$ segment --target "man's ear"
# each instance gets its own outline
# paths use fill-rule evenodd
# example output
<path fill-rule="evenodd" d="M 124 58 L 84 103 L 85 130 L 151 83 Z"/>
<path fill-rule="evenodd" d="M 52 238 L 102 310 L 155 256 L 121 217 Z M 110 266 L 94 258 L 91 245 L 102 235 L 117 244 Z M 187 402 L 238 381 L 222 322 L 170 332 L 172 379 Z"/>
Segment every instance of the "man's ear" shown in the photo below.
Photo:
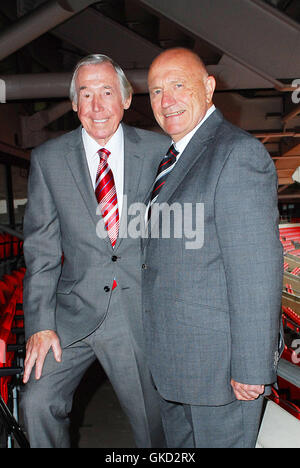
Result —
<path fill-rule="evenodd" d="M 77 103 L 76 105 L 73 101 L 72 104 L 72 108 L 75 113 L 76 111 L 77 113 L 78 109 Z"/>
<path fill-rule="evenodd" d="M 213 96 L 216 86 L 216 81 L 214 77 L 212 76 L 208 76 L 206 83 L 206 95 L 207 103 L 211 103 L 213 98 Z"/>
<path fill-rule="evenodd" d="M 131 95 L 124 101 L 123 106 L 124 110 L 128 110 L 131 104 L 132 100 L 132 95 Z"/>

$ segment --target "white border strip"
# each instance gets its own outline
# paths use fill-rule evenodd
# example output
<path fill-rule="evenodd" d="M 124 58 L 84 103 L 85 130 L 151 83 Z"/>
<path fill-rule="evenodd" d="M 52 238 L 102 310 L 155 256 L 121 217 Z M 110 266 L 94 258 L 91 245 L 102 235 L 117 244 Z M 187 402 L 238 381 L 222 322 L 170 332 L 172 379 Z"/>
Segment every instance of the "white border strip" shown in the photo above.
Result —
<path fill-rule="evenodd" d="M 299 227 L 300 225 L 300 223 L 287 223 L 285 224 L 279 224 L 279 229 L 284 228 Z"/>
<path fill-rule="evenodd" d="M 6 84 L 4 80 L 0 79 L 0 103 L 6 103 Z"/>

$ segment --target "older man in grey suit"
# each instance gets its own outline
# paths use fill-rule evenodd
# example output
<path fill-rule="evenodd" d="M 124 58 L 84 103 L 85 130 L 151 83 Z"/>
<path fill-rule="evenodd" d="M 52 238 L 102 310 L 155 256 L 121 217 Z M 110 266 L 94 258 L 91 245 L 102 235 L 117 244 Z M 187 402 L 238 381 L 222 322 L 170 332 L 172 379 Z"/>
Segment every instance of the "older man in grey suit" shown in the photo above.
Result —
<path fill-rule="evenodd" d="M 120 123 L 131 102 L 132 90 L 121 68 L 105 55 L 95 55 L 83 59 L 76 67 L 71 86 L 71 101 L 83 126 L 57 139 L 50 141 L 33 151 L 28 191 L 28 203 L 24 225 L 25 242 L 24 250 L 27 269 L 24 286 L 24 306 L 27 343 L 24 378 L 26 385 L 22 401 L 31 447 L 69 447 L 68 418 L 74 392 L 88 366 L 97 358 L 103 366 L 130 421 L 137 447 L 163 447 L 164 439 L 157 397 L 145 362 L 142 327 L 140 239 L 126 237 L 128 207 L 133 203 L 143 200 L 151 185 L 162 150 L 170 144 L 167 137 L 129 127 Z"/>
<path fill-rule="evenodd" d="M 152 64 L 149 74 L 149 88 L 152 107 L 158 123 L 173 139 L 174 147 L 160 166 L 149 204 L 149 237 L 145 242 L 145 261 L 143 267 L 144 298 L 143 303 L 144 324 L 150 368 L 161 399 L 164 426 L 169 447 L 254 447 L 258 431 L 264 393 L 267 387 L 275 381 L 280 345 L 280 322 L 283 256 L 278 234 L 277 179 L 274 165 L 262 144 L 243 131 L 230 124 L 214 106 L 212 101 L 215 88 L 215 78 L 209 76 L 200 58 L 190 51 L 183 49 L 171 49 L 161 54 Z M 166 218 L 173 210 L 174 214 L 167 222 Z"/>

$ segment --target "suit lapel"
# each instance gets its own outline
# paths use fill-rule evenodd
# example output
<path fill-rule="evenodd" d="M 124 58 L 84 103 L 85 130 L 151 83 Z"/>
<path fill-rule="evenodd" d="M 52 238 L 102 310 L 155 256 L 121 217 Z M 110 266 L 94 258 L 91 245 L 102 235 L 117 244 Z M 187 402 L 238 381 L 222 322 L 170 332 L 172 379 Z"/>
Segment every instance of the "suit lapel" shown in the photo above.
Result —
<path fill-rule="evenodd" d="M 219 126 L 221 114 L 216 110 L 204 123 L 195 134 L 185 149 L 176 165 L 170 174 L 165 185 L 158 196 L 157 203 L 168 201 L 174 192 L 184 179 L 193 166 L 204 154 L 210 142 L 214 137 L 217 127 Z"/>
<path fill-rule="evenodd" d="M 124 196 L 122 214 L 120 222 L 120 230 L 118 239 L 114 249 L 112 247 L 108 237 L 105 239 L 112 250 L 116 251 L 126 232 L 128 219 L 127 214 L 127 208 L 135 201 L 140 179 L 142 167 L 142 159 L 141 157 L 143 149 L 141 145 L 141 140 L 133 128 L 122 125 L 124 133 Z M 74 138 L 65 155 L 69 167 L 74 179 L 93 221 L 96 227 L 99 222 L 103 222 L 102 216 L 96 214 L 98 206 L 93 187 L 85 154 L 81 133 L 83 127 L 79 127 L 74 133 Z"/>
<path fill-rule="evenodd" d="M 134 129 L 123 125 L 124 137 L 124 195 L 127 195 L 128 206 L 136 201 L 136 195 L 138 188 L 140 180 L 143 158 L 142 159 L 143 152 L 142 154 L 143 149 L 141 144 L 141 140 L 138 136 Z"/>
<path fill-rule="evenodd" d="M 96 225 L 98 221 L 98 217 L 96 216 L 97 202 L 94 191 L 92 183 L 90 176 L 88 165 L 86 159 L 81 134 L 81 126 L 75 133 L 74 143 L 71 144 L 69 150 L 65 155 L 68 165 L 76 183 L 77 187 L 80 192 L 88 210 Z"/>
<path fill-rule="evenodd" d="M 223 118 L 222 114 L 217 109 L 204 123 L 195 134 L 181 155 L 173 170 L 168 177 L 165 185 L 159 194 L 156 203 L 166 203 L 180 185 L 188 173 L 205 153 L 210 142 L 214 137 L 215 133 Z M 153 224 L 150 226 L 153 228 Z"/>
<path fill-rule="evenodd" d="M 85 203 L 87 209 L 95 226 L 95 230 L 98 223 L 103 223 L 102 227 L 104 230 L 104 223 L 101 215 L 97 214 L 97 209 L 98 205 L 95 194 L 93 185 L 91 180 L 82 139 L 82 126 L 74 132 L 74 139 L 65 155 L 69 167 L 75 181 L 77 187 Z M 105 240 L 112 249 L 108 236 Z"/>
<path fill-rule="evenodd" d="M 143 158 L 141 158 L 143 149 L 141 144 L 141 140 L 134 129 L 123 124 L 122 125 L 124 136 L 124 194 L 122 212 L 120 223 L 119 237 L 118 238 L 114 250 L 117 250 L 123 239 L 127 237 L 128 209 L 132 203 L 136 202 L 136 196 L 141 176 Z"/>

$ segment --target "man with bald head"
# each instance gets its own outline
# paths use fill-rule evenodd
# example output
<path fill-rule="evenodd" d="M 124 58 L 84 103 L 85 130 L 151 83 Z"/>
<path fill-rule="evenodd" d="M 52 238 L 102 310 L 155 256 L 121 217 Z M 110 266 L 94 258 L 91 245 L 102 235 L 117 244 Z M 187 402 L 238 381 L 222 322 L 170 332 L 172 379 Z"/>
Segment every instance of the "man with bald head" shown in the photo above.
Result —
<path fill-rule="evenodd" d="M 149 200 L 149 219 L 150 233 L 144 245 L 143 294 L 144 325 L 150 369 L 160 397 L 164 425 L 169 447 L 236 448 L 251 448 L 255 446 L 263 404 L 263 395 L 275 381 L 280 349 L 280 325 L 282 274 L 282 249 L 278 234 L 277 177 L 274 165 L 263 145 L 250 135 L 229 123 L 214 106 L 213 99 L 216 83 L 214 77 L 209 76 L 201 59 L 189 50 L 177 48 L 165 51 L 155 59 L 150 68 L 148 81 L 152 108 L 157 122 L 173 141 L 173 147 L 159 167 L 153 190 Z M 176 204 L 182 208 L 181 219 L 175 210 L 168 238 L 163 231 L 163 212 L 153 220 L 154 207 Z M 190 242 L 192 232 L 199 237 L 202 233 L 203 242 Z M 202 223 L 198 222 L 199 207 L 202 207 Z M 194 227 L 188 232 L 186 224 Z M 178 236 L 178 227 L 184 235 Z M 160 235 L 150 235 L 154 231 Z"/>

